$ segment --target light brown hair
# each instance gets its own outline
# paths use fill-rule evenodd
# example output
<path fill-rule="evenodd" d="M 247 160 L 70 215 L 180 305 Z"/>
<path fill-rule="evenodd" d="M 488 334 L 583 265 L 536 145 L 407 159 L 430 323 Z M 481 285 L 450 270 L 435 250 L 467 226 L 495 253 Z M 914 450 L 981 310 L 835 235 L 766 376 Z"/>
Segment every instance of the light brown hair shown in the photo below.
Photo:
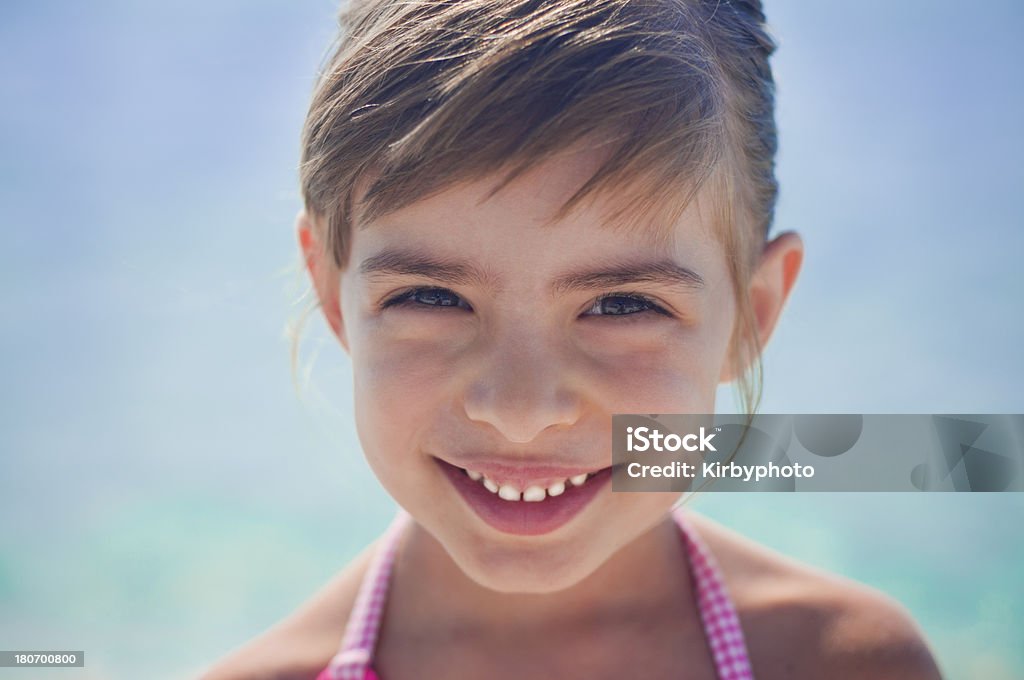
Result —
<path fill-rule="evenodd" d="M 771 225 L 776 198 L 774 86 L 768 59 L 774 48 L 758 1 L 729 0 L 355 0 L 341 12 L 341 36 L 318 81 L 302 135 L 301 184 L 307 211 L 322 225 L 321 241 L 339 269 L 347 264 L 349 235 L 355 221 L 366 222 L 464 180 L 504 172 L 496 191 L 539 162 L 588 139 L 611 145 L 607 159 L 552 220 L 565 216 L 586 199 L 606 190 L 617 193 L 619 209 L 607 217 L 613 226 L 672 225 L 702 186 L 714 197 L 716 232 L 724 243 L 737 296 L 737 321 L 730 350 L 745 411 L 753 413 L 761 396 L 760 350 L 745 289 Z M 353 204 L 358 181 L 373 176 L 358 206 Z"/>

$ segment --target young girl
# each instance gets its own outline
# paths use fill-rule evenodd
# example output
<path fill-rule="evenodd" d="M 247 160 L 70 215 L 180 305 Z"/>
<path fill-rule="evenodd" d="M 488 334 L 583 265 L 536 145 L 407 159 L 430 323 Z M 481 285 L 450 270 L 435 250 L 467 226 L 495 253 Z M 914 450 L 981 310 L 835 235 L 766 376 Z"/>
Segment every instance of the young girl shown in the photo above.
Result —
<path fill-rule="evenodd" d="M 403 509 L 391 528 L 297 613 L 220 663 L 205 678 L 487 679 L 560 678 L 938 678 L 938 671 L 916 626 L 900 606 L 875 591 L 795 563 L 678 506 L 679 495 L 610 491 L 612 413 L 713 413 L 718 383 L 737 381 L 749 410 L 756 409 L 758 358 L 800 270 L 803 245 L 793 232 L 768 238 L 775 200 L 773 84 L 768 59 L 773 47 L 757 0 L 365 0 L 343 13 L 343 38 L 319 82 L 305 127 L 302 170 L 305 210 L 297 220 L 300 243 L 326 319 L 353 363 L 356 418 L 363 451 L 380 481 Z"/>

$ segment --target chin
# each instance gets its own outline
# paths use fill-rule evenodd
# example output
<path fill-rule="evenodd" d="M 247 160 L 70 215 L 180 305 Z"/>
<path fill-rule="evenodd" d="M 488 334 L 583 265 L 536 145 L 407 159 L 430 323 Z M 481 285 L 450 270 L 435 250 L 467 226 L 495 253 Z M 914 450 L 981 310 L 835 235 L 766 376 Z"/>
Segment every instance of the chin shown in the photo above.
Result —
<path fill-rule="evenodd" d="M 565 590 L 579 583 L 596 570 L 603 560 L 598 556 L 564 546 L 488 546 L 481 543 L 459 550 L 450 550 L 449 554 L 467 576 L 482 587 L 501 593 L 542 594 Z"/>

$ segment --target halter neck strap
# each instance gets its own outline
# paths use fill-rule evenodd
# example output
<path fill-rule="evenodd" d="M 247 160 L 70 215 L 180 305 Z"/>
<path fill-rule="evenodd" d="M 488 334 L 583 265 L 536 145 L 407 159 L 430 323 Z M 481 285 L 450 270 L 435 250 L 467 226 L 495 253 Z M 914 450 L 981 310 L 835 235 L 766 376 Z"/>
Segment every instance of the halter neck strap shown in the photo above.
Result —
<path fill-rule="evenodd" d="M 728 592 L 720 569 L 712 554 L 680 507 L 672 511 L 672 516 L 680 530 L 691 569 L 691 578 L 702 624 L 711 650 L 719 680 L 754 680 L 747 649 L 737 612 Z M 402 534 L 411 520 L 404 511 L 400 511 L 384 534 L 365 574 L 346 628 L 341 648 L 316 680 L 380 680 L 371 667 L 396 553 Z"/>

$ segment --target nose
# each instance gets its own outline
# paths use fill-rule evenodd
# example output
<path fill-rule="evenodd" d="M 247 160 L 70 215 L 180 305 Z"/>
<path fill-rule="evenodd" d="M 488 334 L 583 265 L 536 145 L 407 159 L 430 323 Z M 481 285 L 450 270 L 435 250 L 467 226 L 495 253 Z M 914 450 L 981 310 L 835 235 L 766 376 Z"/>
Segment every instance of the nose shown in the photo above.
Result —
<path fill-rule="evenodd" d="M 572 384 L 568 363 L 551 345 L 537 339 L 525 339 L 519 336 L 491 346 L 482 360 L 475 367 L 476 373 L 471 380 L 464 397 L 464 409 L 470 420 L 494 426 L 509 442 L 528 443 L 549 428 L 574 424 L 581 415 L 582 399 Z"/>

